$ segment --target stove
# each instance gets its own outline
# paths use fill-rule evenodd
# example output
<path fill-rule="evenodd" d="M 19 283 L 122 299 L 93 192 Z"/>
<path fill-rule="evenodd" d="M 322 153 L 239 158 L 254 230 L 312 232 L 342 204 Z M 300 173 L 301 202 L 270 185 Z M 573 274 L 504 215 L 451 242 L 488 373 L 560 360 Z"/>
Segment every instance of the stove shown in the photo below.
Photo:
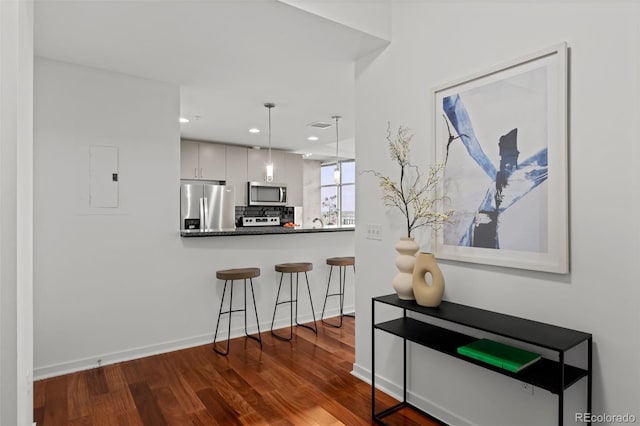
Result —
<path fill-rule="evenodd" d="M 267 226 L 280 226 L 280 217 L 270 216 L 271 217 L 264 216 L 266 217 L 255 217 L 243 216 L 242 218 L 241 225 L 244 227 Z"/>

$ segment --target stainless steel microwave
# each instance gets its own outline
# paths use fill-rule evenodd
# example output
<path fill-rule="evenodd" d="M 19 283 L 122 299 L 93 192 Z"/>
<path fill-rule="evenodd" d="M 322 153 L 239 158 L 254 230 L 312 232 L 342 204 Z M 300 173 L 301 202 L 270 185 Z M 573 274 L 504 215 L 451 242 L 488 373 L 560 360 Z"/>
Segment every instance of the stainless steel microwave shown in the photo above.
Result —
<path fill-rule="evenodd" d="M 259 182 L 248 182 L 248 188 L 247 193 L 249 206 L 285 206 L 287 203 L 287 188 L 286 184 Z"/>

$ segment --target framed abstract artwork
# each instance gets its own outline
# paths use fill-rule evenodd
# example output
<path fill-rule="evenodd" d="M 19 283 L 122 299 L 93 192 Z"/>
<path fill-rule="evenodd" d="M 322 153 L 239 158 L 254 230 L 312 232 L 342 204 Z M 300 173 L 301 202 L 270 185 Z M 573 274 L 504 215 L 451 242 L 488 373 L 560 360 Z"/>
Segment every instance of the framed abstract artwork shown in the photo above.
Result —
<path fill-rule="evenodd" d="M 445 164 L 443 175 L 438 189 L 449 207 L 457 209 L 453 221 L 437 231 L 435 249 L 437 258 L 558 273 L 569 273 L 568 172 L 567 97 L 568 87 L 567 45 L 563 43 L 433 89 L 434 104 L 433 125 L 437 161 Z"/>

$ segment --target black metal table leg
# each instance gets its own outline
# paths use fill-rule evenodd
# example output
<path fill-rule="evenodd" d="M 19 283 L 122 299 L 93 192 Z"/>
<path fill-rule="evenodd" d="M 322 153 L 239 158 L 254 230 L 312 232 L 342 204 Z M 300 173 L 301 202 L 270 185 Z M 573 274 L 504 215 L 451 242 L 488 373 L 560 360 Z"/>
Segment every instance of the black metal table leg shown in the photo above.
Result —
<path fill-rule="evenodd" d="M 375 399 L 375 390 L 376 392 L 375 383 L 375 301 L 376 300 L 372 299 L 371 306 L 371 342 L 372 346 L 371 365 L 371 382 L 372 390 L 371 403 L 372 419 L 376 420 Z"/>
<path fill-rule="evenodd" d="M 592 338 L 590 337 L 587 342 L 588 348 L 587 347 L 588 355 L 588 359 L 587 364 L 588 374 L 587 381 L 588 379 L 587 398 L 587 412 L 591 414 L 592 412 L 592 388 L 593 384 L 592 363 Z M 587 424 L 590 425 L 592 424 L 591 418 Z"/>
<path fill-rule="evenodd" d="M 407 340 L 406 335 L 403 339 L 403 403 L 406 404 L 407 402 Z M 406 309 L 403 309 L 403 316 L 406 321 L 407 313 Z"/>
<path fill-rule="evenodd" d="M 561 372 L 560 377 L 561 388 L 558 397 L 559 397 L 558 420 L 558 425 L 561 426 L 563 425 L 564 401 L 564 385 L 565 381 L 564 360 L 564 353 L 562 350 L 559 354 L 559 360 Z"/>

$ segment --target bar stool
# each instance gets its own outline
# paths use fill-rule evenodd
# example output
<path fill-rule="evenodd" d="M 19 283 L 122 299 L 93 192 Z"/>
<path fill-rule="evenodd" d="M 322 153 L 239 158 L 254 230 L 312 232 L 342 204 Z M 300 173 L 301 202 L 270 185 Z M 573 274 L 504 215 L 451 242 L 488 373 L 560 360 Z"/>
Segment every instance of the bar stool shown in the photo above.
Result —
<path fill-rule="evenodd" d="M 347 266 L 353 266 L 354 273 L 355 275 L 355 257 L 333 257 L 326 260 L 327 265 L 330 265 L 330 269 L 325 298 L 321 318 L 322 323 L 331 327 L 340 328 L 342 325 L 344 313 L 343 314 L 344 298 L 344 293 L 346 278 L 346 270 Z M 324 320 L 324 315 L 327 299 L 333 296 L 340 296 L 340 320 L 338 324 L 332 324 Z M 337 293 L 329 293 L 331 281 L 332 268 L 335 266 L 339 267 L 339 289 Z"/>
<path fill-rule="evenodd" d="M 254 292 L 252 278 L 260 276 L 260 268 L 239 268 L 237 269 L 232 269 L 216 271 L 216 278 L 225 281 L 223 291 L 214 337 L 213 348 L 215 352 L 226 356 L 229 352 L 230 346 L 231 314 L 235 312 L 244 312 L 244 317 L 245 335 L 249 338 L 253 339 L 259 342 L 261 349 L 262 344 Z M 258 337 L 253 336 L 248 334 L 247 327 L 247 315 L 246 311 L 247 297 L 247 279 L 249 280 L 253 301 L 254 309 L 258 331 Z M 229 320 L 226 350 L 218 350 L 216 341 L 221 315 L 229 314 Z M 235 280 L 244 280 L 244 303 L 242 309 L 233 309 L 233 285 Z M 224 300 L 227 288 L 227 283 L 231 280 L 229 303 L 229 310 L 223 311 Z"/>
<path fill-rule="evenodd" d="M 277 295 L 274 310 L 271 326 L 271 334 L 275 337 L 281 340 L 288 341 L 292 340 L 293 334 L 293 329 L 294 315 L 293 310 L 295 304 L 295 321 L 296 325 L 310 329 L 317 335 L 317 327 L 307 272 L 313 270 L 313 264 L 308 262 L 300 262 L 296 263 L 275 264 L 275 271 L 281 273 L 280 281 Z M 299 273 L 304 273 L 305 275 L 314 324 L 312 327 L 298 322 L 298 303 L 299 281 Z M 283 304 L 290 304 L 290 330 L 289 337 L 280 336 L 273 331 L 273 326 L 278 306 Z M 290 295 L 289 300 L 279 301 L 284 273 L 288 273 L 290 277 Z M 293 274 L 296 273 L 296 287 L 295 298 L 293 292 Z"/>

